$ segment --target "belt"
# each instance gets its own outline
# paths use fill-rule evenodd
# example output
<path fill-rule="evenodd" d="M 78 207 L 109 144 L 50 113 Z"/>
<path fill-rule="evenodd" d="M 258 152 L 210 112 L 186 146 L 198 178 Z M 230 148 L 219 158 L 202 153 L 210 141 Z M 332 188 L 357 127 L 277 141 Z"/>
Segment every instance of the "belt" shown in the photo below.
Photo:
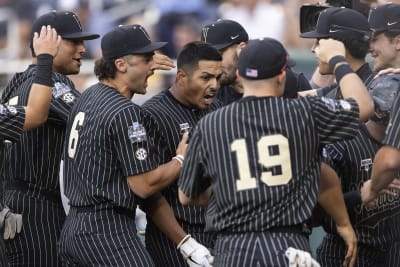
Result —
<path fill-rule="evenodd" d="M 7 184 L 6 189 L 7 190 L 12 190 L 28 192 L 33 194 L 33 197 L 46 200 L 52 202 L 59 204 L 62 204 L 61 197 L 58 191 L 50 191 L 52 190 L 38 188 L 33 185 L 21 180 L 14 179 L 10 179 Z"/>
<path fill-rule="evenodd" d="M 77 213 L 90 213 L 106 211 L 112 211 L 119 214 L 127 216 L 133 218 L 135 218 L 136 212 L 128 209 L 127 208 L 112 206 L 92 205 L 88 205 L 86 206 L 71 206 L 71 208 L 75 209 Z"/>

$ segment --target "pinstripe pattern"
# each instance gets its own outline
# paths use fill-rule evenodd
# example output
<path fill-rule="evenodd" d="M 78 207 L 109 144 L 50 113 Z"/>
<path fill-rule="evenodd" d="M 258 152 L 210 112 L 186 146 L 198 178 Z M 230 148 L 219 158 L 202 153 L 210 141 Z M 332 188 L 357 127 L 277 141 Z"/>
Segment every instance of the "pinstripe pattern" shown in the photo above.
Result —
<path fill-rule="evenodd" d="M 390 114 L 390 120 L 386 130 L 386 135 L 382 143 L 385 144 L 392 146 L 396 148 L 400 149 L 400 93 L 398 93 L 395 100 L 392 108 Z"/>
<path fill-rule="evenodd" d="M 4 105 L 0 105 L 0 133 L 1 139 L 5 139 L 14 141 L 18 140 L 18 139 L 22 132 L 25 119 L 25 110 L 22 108 L 17 108 L 17 114 L 12 114 Z M 0 234 L 0 267 L 4 267 L 7 266 L 7 262 L 5 252 L 5 247 L 4 240 Z M 0 210 L 4 209 L 3 203 L 4 189 L 3 185 L 4 185 L 3 177 L 4 176 L 0 175 Z M 3 156 L 0 156 L 1 162 L 0 164 L 1 166 L 0 171 L 3 167 Z M 1 143 L 0 149 L 3 150 L 3 146 Z M 0 151 L 2 155 L 3 151 Z"/>
<path fill-rule="evenodd" d="M 157 155 L 150 150 L 149 140 L 135 141 L 135 132 L 130 133 L 130 129 L 136 121 L 141 124 L 145 121 L 143 111 L 138 107 L 114 89 L 101 83 L 97 83 L 85 91 L 75 105 L 68 120 L 66 143 L 64 154 L 65 166 L 64 170 L 65 194 L 70 200 L 71 207 L 93 207 L 96 211 L 72 212 L 68 214 L 67 221 L 63 228 L 60 241 L 60 252 L 63 262 L 67 266 L 93 266 L 152 266 L 152 262 L 136 234 L 133 215 L 139 200 L 128 186 L 127 177 L 152 170 L 158 165 Z M 133 216 L 116 215 L 115 208 L 122 208 Z M 147 150 L 147 158 L 140 159 L 139 151 Z"/>
<path fill-rule="evenodd" d="M 0 105 L 0 138 L 2 139 L 6 139 L 12 141 L 17 141 L 23 131 L 23 129 L 25 118 L 25 112 L 24 108 L 18 107 L 16 109 L 17 113 L 16 114 L 10 113 L 6 106 L 2 105 Z"/>
<path fill-rule="evenodd" d="M 317 260 L 322 267 L 342 266 L 343 261 L 346 254 L 346 250 L 347 248 L 342 239 L 337 235 L 327 234 L 324 238 L 321 244 L 317 249 Z M 382 267 L 384 262 L 386 253 L 382 250 L 375 247 L 373 248 L 365 246 L 358 246 L 357 257 L 355 267 Z"/>
<path fill-rule="evenodd" d="M 358 191 L 364 181 L 368 180 L 370 177 L 373 160 L 377 150 L 381 147 L 381 144 L 374 140 L 368 132 L 365 125 L 361 125 L 358 133 L 353 139 L 339 142 L 325 147 L 325 160 L 330 164 L 337 173 L 341 180 L 342 190 L 344 192 Z M 395 197 L 381 196 L 379 199 L 379 205 L 375 208 L 366 208 L 361 206 L 361 202 L 355 205 L 347 204 L 347 208 L 352 219 L 352 224 L 357 235 L 358 242 L 360 246 L 364 245 L 366 246 L 379 248 L 383 246 L 388 246 L 388 243 L 393 242 L 393 236 L 390 229 L 399 226 L 391 224 L 389 218 L 392 216 L 400 216 L 400 197 Z M 335 229 L 334 222 L 329 220 L 330 227 L 326 228 L 327 232 L 332 232 L 328 229 Z"/>
<path fill-rule="evenodd" d="M 53 97 L 47 122 L 42 126 L 22 134 L 18 142 L 7 149 L 6 156 L 5 175 L 8 179 L 6 186 L 6 203 L 14 212 L 22 214 L 24 222 L 24 230 L 11 242 L 5 243 L 10 266 L 59 266 L 56 244 L 60 233 L 63 217 L 59 193 L 58 172 L 62 153 L 66 118 L 75 99 L 79 94 L 70 79 L 60 73 L 53 73 Z M 30 65 L 26 71 L 15 75 L 8 84 L 2 96 L 1 103 L 7 102 L 13 105 L 27 105 L 28 99 L 33 78 L 36 70 L 35 65 Z M 65 84 L 63 94 L 58 90 L 56 84 Z M 47 253 L 42 253 L 44 248 Z"/>
<path fill-rule="evenodd" d="M 288 261 L 285 256 L 285 252 L 288 247 L 294 247 L 306 251 L 310 251 L 309 241 L 306 236 L 302 235 L 283 233 L 267 233 L 252 232 L 248 233 L 237 233 L 233 234 L 219 235 L 216 242 L 214 267 L 250 266 L 270 266 L 281 267 L 288 266 Z"/>
<path fill-rule="evenodd" d="M 194 198 L 210 184 L 213 186 L 212 217 L 207 220 L 207 229 L 213 229 L 221 233 L 267 232 L 270 228 L 295 225 L 305 222 L 310 217 L 317 200 L 318 190 L 318 178 L 320 174 L 320 151 L 321 145 L 352 137 L 357 131 L 358 108 L 353 100 L 342 102 L 316 97 L 308 97 L 291 100 L 275 97 L 247 97 L 212 113 L 200 120 L 189 144 L 185 162 L 178 182 L 179 186 L 187 196 Z M 251 255 L 259 250 L 256 239 L 241 247 Z M 285 182 L 278 180 L 276 185 L 267 186 L 275 175 L 286 174 L 289 179 Z M 245 140 L 242 146 L 232 152 L 233 145 L 239 140 Z M 266 163 L 264 157 L 269 155 L 286 157 L 277 159 L 273 157 Z M 245 189 L 239 188 L 239 181 L 247 181 Z M 214 266 L 226 266 L 222 261 Z M 233 247 L 229 240 L 223 242 Z M 217 244 L 216 256 L 220 258 Z M 280 243 L 272 238 L 271 243 Z M 274 249 L 267 246 L 266 252 Z M 266 165 L 270 162 L 274 162 L 271 167 Z M 248 165 L 249 173 L 245 172 Z M 282 140 L 287 140 L 287 146 Z M 287 167 L 290 161 L 291 169 Z M 284 259 L 282 254 L 278 258 Z"/>
<path fill-rule="evenodd" d="M 86 266 L 120 267 L 141 266 L 146 267 L 154 266 L 150 257 L 141 243 L 138 236 L 134 234 L 136 231 L 133 218 L 118 214 L 111 210 L 105 211 L 78 213 L 75 208 L 71 208 L 69 215 L 63 228 L 60 246 L 63 256 L 63 266 L 77 266 L 81 267 Z"/>
<path fill-rule="evenodd" d="M 398 239 L 397 231 L 397 224 L 393 224 L 393 218 L 400 216 L 399 197 L 393 197 L 381 196 L 379 200 L 379 206 L 372 209 L 368 209 L 362 206 L 360 201 L 354 202 L 346 198 L 347 192 L 358 192 L 363 182 L 370 178 L 373 160 L 377 150 L 381 147 L 381 143 L 375 141 L 368 131 L 365 125 L 360 125 L 358 133 L 353 139 L 338 142 L 334 144 L 326 146 L 324 153 L 324 159 L 336 172 L 341 180 L 342 190 L 345 194 L 346 205 L 351 219 L 352 224 L 357 236 L 359 252 L 357 256 L 357 266 L 377 266 L 382 263 L 382 258 L 388 258 L 387 252 L 379 252 L 382 247 L 388 248 L 392 242 Z M 337 240 L 342 240 L 336 233 L 336 227 L 334 222 L 329 217 L 325 217 L 323 223 L 324 228 L 327 232 L 332 234 L 325 237 L 318 251 L 318 259 L 323 263 L 322 266 L 333 266 L 343 261 L 346 249 L 345 245 L 342 241 L 338 243 Z M 366 63 L 357 71 L 357 75 L 363 80 L 365 84 L 368 84 L 372 78 L 372 72 Z M 341 94 L 337 93 L 332 97 L 341 98 Z M 375 254 L 373 249 L 377 249 Z M 339 255 L 337 251 L 341 252 Z"/>
<path fill-rule="evenodd" d="M 182 137 L 182 132 L 179 124 L 186 123 L 193 129 L 201 117 L 222 106 L 220 102 L 214 102 L 209 110 L 201 110 L 189 108 L 183 105 L 174 98 L 168 89 L 151 98 L 141 107 L 154 118 L 155 126 L 154 125 L 157 147 L 157 151 L 159 151 L 161 164 L 170 161 L 172 157 L 176 155 L 176 149 Z M 174 182 L 162 192 L 172 208 L 176 217 L 185 231 L 191 234 L 199 242 L 208 247 L 212 245 L 212 237 L 209 233 L 204 233 L 205 217 L 206 208 L 195 206 L 185 206 L 181 205 L 178 199 L 178 190 L 177 183 Z M 186 263 L 174 244 L 162 233 L 158 229 L 148 217 L 148 223 L 146 229 L 146 246 L 153 258 L 157 266 L 186 266 Z M 159 246 L 161 241 L 164 246 Z"/>

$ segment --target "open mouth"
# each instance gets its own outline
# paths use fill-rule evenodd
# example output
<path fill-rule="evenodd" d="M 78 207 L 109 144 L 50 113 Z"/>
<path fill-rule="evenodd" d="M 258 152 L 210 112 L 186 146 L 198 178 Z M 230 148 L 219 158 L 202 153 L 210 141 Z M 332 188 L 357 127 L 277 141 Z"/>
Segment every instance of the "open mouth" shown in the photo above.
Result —
<path fill-rule="evenodd" d="M 215 91 L 211 91 L 207 93 L 204 97 L 206 99 L 213 99 L 211 98 L 215 97 L 216 93 Z"/>

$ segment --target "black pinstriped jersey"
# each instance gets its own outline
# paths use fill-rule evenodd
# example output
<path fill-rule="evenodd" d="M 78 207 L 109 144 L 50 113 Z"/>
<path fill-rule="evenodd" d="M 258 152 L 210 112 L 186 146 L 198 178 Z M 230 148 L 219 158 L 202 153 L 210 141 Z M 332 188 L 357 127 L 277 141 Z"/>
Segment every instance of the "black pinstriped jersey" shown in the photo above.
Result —
<path fill-rule="evenodd" d="M 17 141 L 22 133 L 24 125 L 25 119 L 25 115 L 26 115 L 24 107 L 11 107 L 4 105 L 0 105 L 0 139 L 6 139 L 12 141 Z"/>
<path fill-rule="evenodd" d="M 64 166 L 65 194 L 70 200 L 71 206 L 78 206 L 101 205 L 111 207 L 120 207 L 135 211 L 139 200 L 128 186 L 127 177 L 149 171 L 157 167 L 158 163 L 157 155 L 151 150 L 151 141 L 142 123 L 147 120 L 142 109 L 127 99 L 116 90 L 101 83 L 97 83 L 85 91 L 74 106 L 68 120 L 64 154 Z"/>
<path fill-rule="evenodd" d="M 72 82 L 67 76 L 54 72 L 52 77 L 54 84 L 52 91 L 53 95 L 47 122 L 42 126 L 22 134 L 20 140 L 7 149 L 6 158 L 5 175 L 9 178 L 26 182 L 34 189 L 48 190 L 58 194 L 59 190 L 59 166 L 62 155 L 66 120 L 72 106 L 76 99 L 80 94 L 75 88 Z M 36 69 L 36 65 L 30 65 L 26 71 L 21 73 L 17 73 L 8 84 L 2 96 L 2 103 L 6 102 L 10 105 L 27 105 L 31 86 Z"/>
<path fill-rule="evenodd" d="M 377 151 L 381 147 L 381 143 L 377 142 L 369 133 L 365 125 L 362 124 L 357 134 L 353 139 L 337 142 L 335 144 L 327 145 L 324 149 L 324 159 L 337 173 L 341 181 L 342 191 L 345 192 L 359 191 L 364 181 L 370 179 L 372 165 L 374 157 Z M 350 216 L 353 227 L 356 232 L 359 244 L 370 246 L 382 246 L 393 240 L 392 234 L 388 228 L 399 226 L 389 225 L 390 217 L 400 213 L 400 197 L 395 197 L 383 195 L 378 198 L 378 205 L 373 208 L 367 208 L 361 205 L 361 199 L 355 203 L 347 203 L 351 201 L 346 201 L 348 212 Z M 329 232 L 335 231 L 336 227 L 334 222 L 328 216 L 324 220 L 325 230 Z"/>
<path fill-rule="evenodd" d="M 290 100 L 279 97 L 247 97 L 212 113 L 200 120 L 189 144 L 184 165 L 178 182 L 179 186 L 188 197 L 195 197 L 212 183 L 213 189 L 212 202 L 214 207 L 212 213 L 214 217 L 207 222 L 207 229 L 232 232 L 265 231 L 272 227 L 299 224 L 309 219 L 317 200 L 322 146 L 345 138 L 353 137 L 357 130 L 358 107 L 354 100 L 338 101 L 326 98 L 308 97 Z"/>
<path fill-rule="evenodd" d="M 153 117 L 156 124 L 155 131 L 157 150 L 161 157 L 160 164 L 170 161 L 172 157 L 176 155 L 176 149 L 182 137 L 183 132 L 187 130 L 192 131 L 202 117 L 210 112 L 219 108 L 223 105 L 218 101 L 214 101 L 210 108 L 206 110 L 201 110 L 187 107 L 182 104 L 173 97 L 169 90 L 165 90 L 144 103 L 142 108 Z M 175 182 L 162 191 L 162 192 L 174 211 L 176 217 L 191 224 L 198 224 L 205 223 L 204 218 L 206 208 L 195 206 L 184 206 L 180 204 L 178 197 L 178 190 L 177 183 Z"/>
<path fill-rule="evenodd" d="M 390 113 L 390 118 L 389 123 L 386 129 L 386 135 L 382 143 L 388 145 L 392 146 L 398 149 L 400 149 L 400 93 L 397 93 L 397 95 Z"/>

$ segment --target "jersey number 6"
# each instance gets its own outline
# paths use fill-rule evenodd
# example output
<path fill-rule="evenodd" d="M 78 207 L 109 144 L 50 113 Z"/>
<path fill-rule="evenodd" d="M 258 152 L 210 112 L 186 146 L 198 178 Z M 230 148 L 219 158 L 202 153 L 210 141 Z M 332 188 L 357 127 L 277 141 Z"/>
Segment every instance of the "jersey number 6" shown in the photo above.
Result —
<path fill-rule="evenodd" d="M 85 117 L 85 113 L 81 112 L 79 112 L 75 117 L 72 125 L 69 137 L 68 146 L 68 155 L 70 158 L 74 158 L 76 151 L 77 145 L 79 138 L 78 126 L 82 126 Z"/>
<path fill-rule="evenodd" d="M 287 184 L 291 180 L 292 176 L 288 139 L 282 135 L 272 135 L 268 136 L 264 136 L 259 139 L 257 143 L 258 162 L 266 168 L 281 165 L 281 174 L 273 175 L 271 171 L 264 171 L 261 175 L 261 181 L 269 186 L 274 186 Z M 245 139 L 237 139 L 231 143 L 231 151 L 236 152 L 237 164 L 239 171 L 239 178 L 236 182 L 237 191 L 252 189 L 257 188 L 257 182 L 255 177 L 252 178 L 249 163 L 249 158 Z M 277 146 L 280 152 L 276 155 L 271 155 L 268 148 L 272 146 Z"/>

